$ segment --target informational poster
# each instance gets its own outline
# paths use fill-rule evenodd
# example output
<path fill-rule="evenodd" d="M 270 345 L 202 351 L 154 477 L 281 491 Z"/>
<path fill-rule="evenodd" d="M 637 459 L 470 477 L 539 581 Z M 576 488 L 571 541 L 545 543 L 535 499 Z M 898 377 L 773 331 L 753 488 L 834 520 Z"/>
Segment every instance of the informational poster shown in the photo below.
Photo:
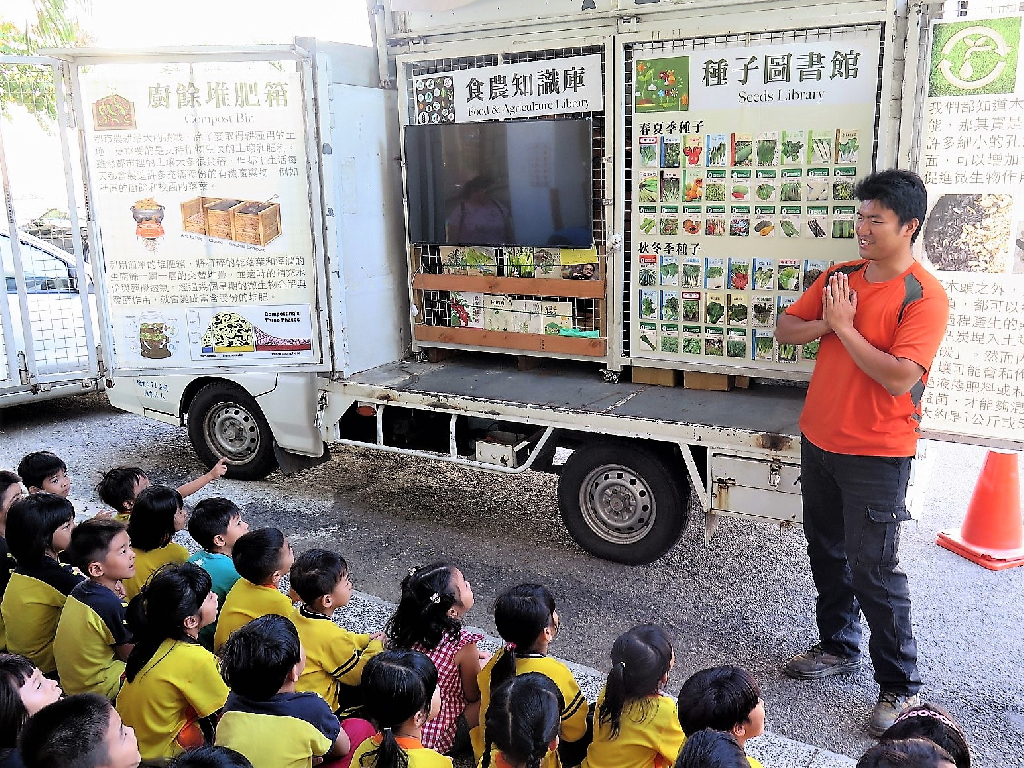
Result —
<path fill-rule="evenodd" d="M 929 64 L 919 169 L 928 187 L 930 208 L 920 240 L 923 256 L 944 283 L 952 306 L 947 334 L 933 366 L 923 401 L 926 431 L 1020 443 L 1024 425 L 1024 323 L 1020 319 L 1024 306 L 1024 75 L 1020 58 L 1021 16 L 932 23 Z"/>
<path fill-rule="evenodd" d="M 295 60 L 276 61 L 97 64 L 79 70 L 85 118 L 86 148 L 94 204 L 102 236 L 107 292 L 118 368 L 132 369 L 196 369 L 211 365 L 257 365 L 278 357 L 285 364 L 316 363 L 320 356 L 315 312 L 317 289 L 314 263 L 301 70 Z"/>
<path fill-rule="evenodd" d="M 600 54 L 592 54 L 558 59 L 527 61 L 511 64 L 452 71 L 414 78 L 415 122 L 419 124 L 461 123 L 500 119 L 530 118 L 553 115 L 601 111 L 603 107 L 603 86 Z"/>
<path fill-rule="evenodd" d="M 634 46 L 631 68 L 633 112 L 631 244 L 634 307 L 630 338 L 632 358 L 732 366 L 757 371 L 811 371 L 819 344 L 777 345 L 774 336 L 776 317 L 832 264 L 858 258 L 853 229 L 858 202 L 853 199 L 854 182 L 871 171 L 874 147 L 880 30 L 826 33 L 813 42 L 795 40 L 756 44 L 680 41 L 670 46 Z"/>

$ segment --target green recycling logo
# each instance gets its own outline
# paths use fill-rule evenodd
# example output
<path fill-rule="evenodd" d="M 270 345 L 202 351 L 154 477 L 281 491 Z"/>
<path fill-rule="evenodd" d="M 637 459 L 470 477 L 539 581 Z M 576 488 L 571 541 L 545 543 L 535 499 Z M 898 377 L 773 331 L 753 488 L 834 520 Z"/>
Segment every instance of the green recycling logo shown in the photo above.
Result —
<path fill-rule="evenodd" d="M 997 19 L 948 23 L 936 23 L 933 28 L 929 90 L 929 96 L 958 96 L 1014 93 L 1016 86 L 1021 17 L 1006 17 Z"/>

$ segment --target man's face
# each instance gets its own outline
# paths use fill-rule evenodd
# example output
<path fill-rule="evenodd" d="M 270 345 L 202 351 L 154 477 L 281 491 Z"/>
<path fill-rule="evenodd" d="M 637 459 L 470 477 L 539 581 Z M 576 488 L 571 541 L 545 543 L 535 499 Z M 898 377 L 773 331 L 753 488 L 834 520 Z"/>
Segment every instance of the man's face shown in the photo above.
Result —
<path fill-rule="evenodd" d="M 909 248 L 911 236 L 920 223 L 915 219 L 901 226 L 899 218 L 895 212 L 877 201 L 867 200 L 862 202 L 857 218 L 856 233 L 860 257 L 872 261 L 883 260 L 903 253 Z"/>
<path fill-rule="evenodd" d="M 137 768 L 140 764 L 141 758 L 136 737 L 134 731 L 131 727 L 124 725 L 117 711 L 111 707 L 110 712 L 110 717 L 105 741 L 107 749 L 107 762 L 100 768 Z"/>

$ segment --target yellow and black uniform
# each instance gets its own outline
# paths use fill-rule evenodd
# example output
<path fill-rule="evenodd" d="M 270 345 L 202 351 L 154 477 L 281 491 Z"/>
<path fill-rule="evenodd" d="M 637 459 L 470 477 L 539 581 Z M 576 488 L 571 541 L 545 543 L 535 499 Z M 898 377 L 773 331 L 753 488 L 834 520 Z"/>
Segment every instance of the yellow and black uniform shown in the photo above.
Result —
<path fill-rule="evenodd" d="M 131 578 L 123 581 L 127 600 L 131 600 L 134 596 L 138 594 L 154 572 L 162 566 L 171 563 L 185 563 L 191 554 L 185 547 L 171 541 L 167 545 L 146 551 L 132 547 L 136 557 L 135 564 L 135 575 Z"/>
<path fill-rule="evenodd" d="M 53 651 L 53 643 L 60 615 L 68 595 L 85 578 L 69 566 L 62 565 L 50 557 L 44 557 L 41 564 L 34 568 L 18 567 L 13 573 L 0 605 L 0 612 L 3 616 L 9 652 L 23 655 L 45 674 L 53 674 L 57 669 Z"/>
<path fill-rule="evenodd" d="M 423 746 L 419 739 L 411 737 L 396 737 L 396 741 L 401 749 L 406 752 L 408 759 L 408 768 L 452 768 L 453 764 L 452 759 L 433 750 Z M 379 733 L 363 741 L 356 749 L 349 764 L 354 768 L 364 765 L 361 760 L 363 756 L 376 749 L 383 739 Z"/>
<path fill-rule="evenodd" d="M 580 768 L 666 768 L 674 765 L 685 738 L 679 722 L 675 701 L 667 696 L 655 695 L 631 701 L 624 706 L 620 718 L 619 733 L 612 739 L 610 722 L 600 722 L 599 714 L 595 715 L 594 739 Z M 598 713 L 605 694 L 602 689 L 597 708 Z"/>
<path fill-rule="evenodd" d="M 126 681 L 116 699 L 116 708 L 125 724 L 134 728 L 142 758 L 146 760 L 174 757 L 186 749 L 203 743 L 202 734 L 197 724 L 198 719 L 210 716 L 223 707 L 229 692 L 219 672 L 216 657 L 196 642 L 167 639 L 161 645 L 130 683 Z"/>
<path fill-rule="evenodd" d="M 217 727 L 215 744 L 233 749 L 244 755 L 255 768 L 305 768 L 313 765 L 313 759 L 322 757 L 330 751 L 340 732 L 340 723 L 325 701 L 316 694 L 308 692 L 280 693 L 265 701 L 257 701 L 231 692 Z"/>
<path fill-rule="evenodd" d="M 115 656 L 114 647 L 131 643 L 131 633 L 125 623 L 125 607 L 118 596 L 107 587 L 87 579 L 75 587 L 69 596 L 60 617 L 54 643 L 54 654 L 62 688 L 68 694 L 94 692 L 113 700 L 120 689 L 126 664 Z"/>
<path fill-rule="evenodd" d="M 749 755 L 745 757 L 752 768 L 763 768 L 762 764 L 757 759 Z"/>
<path fill-rule="evenodd" d="M 335 712 L 339 707 L 339 685 L 359 686 L 363 668 L 371 657 L 383 651 L 383 646 L 378 640 L 371 640 L 369 635 L 353 633 L 335 624 L 331 618 L 309 610 L 301 604 L 291 616 L 306 654 L 306 664 L 295 690 L 318 693 Z"/>
<path fill-rule="evenodd" d="M 562 662 L 545 655 L 524 653 L 516 656 L 516 675 L 532 672 L 539 672 L 552 680 L 561 692 L 565 705 L 561 715 L 559 738 L 564 742 L 577 742 L 586 735 L 588 728 L 588 704 L 570 670 Z M 481 694 L 480 721 L 470 732 L 476 762 L 482 758 L 485 740 L 483 727 L 491 693 L 491 676 L 494 665 L 508 650 L 502 650 L 491 658 L 478 675 L 478 682 Z M 550 751 L 542 763 L 542 768 L 553 768 L 560 765 L 556 751 Z"/>
<path fill-rule="evenodd" d="M 11 556 L 4 536 L 0 536 L 0 601 L 1 601 L 16 565 L 13 556 Z M 4 651 L 7 647 L 6 632 L 4 622 L 0 613 L 0 651 Z"/>
<path fill-rule="evenodd" d="M 265 615 L 278 615 L 293 619 L 293 606 L 290 600 L 273 585 L 257 585 L 241 577 L 230 590 L 219 615 L 214 640 L 214 650 L 218 652 L 231 633 L 253 620 Z"/>

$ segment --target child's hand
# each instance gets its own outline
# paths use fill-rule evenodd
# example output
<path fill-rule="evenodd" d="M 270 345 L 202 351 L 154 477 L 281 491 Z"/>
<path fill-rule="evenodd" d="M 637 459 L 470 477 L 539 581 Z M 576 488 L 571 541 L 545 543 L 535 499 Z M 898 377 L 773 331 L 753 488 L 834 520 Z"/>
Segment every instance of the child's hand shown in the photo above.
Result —
<path fill-rule="evenodd" d="M 111 510 L 102 510 L 96 514 L 93 519 L 104 520 L 114 519 L 114 512 Z"/>
<path fill-rule="evenodd" d="M 119 580 L 114 582 L 113 591 L 118 598 L 123 601 L 127 598 L 125 588 L 122 582 Z"/>
<path fill-rule="evenodd" d="M 380 632 L 370 635 L 370 640 L 372 641 L 374 640 L 379 642 L 382 644 L 386 644 L 386 636 L 384 632 Z"/>
<path fill-rule="evenodd" d="M 212 480 L 222 478 L 226 473 L 228 460 L 225 458 L 221 458 L 208 472 L 207 474 Z"/>
<path fill-rule="evenodd" d="M 483 668 L 493 656 L 493 653 L 483 650 L 478 651 L 479 662 L 480 668 L 483 669 Z"/>

